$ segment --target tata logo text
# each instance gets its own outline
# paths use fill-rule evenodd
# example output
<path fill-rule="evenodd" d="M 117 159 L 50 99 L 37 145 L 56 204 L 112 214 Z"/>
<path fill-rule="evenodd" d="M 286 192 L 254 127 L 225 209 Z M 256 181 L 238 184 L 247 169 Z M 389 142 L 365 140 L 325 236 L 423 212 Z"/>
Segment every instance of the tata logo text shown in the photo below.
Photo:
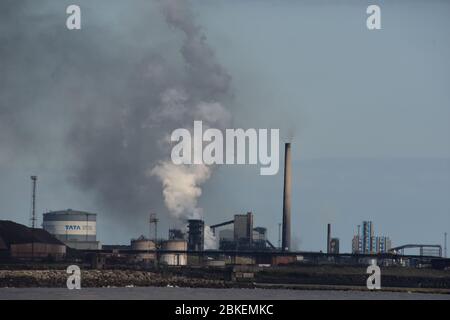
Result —
<path fill-rule="evenodd" d="M 73 230 L 81 230 L 81 227 L 78 225 L 65 225 L 65 229 L 66 231 Z"/>

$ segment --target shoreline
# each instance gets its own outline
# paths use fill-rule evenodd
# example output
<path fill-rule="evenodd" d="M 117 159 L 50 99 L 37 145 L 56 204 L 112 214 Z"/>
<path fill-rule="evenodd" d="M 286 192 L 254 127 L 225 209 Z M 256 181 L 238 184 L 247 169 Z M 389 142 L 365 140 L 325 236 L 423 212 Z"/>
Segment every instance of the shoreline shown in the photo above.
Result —
<path fill-rule="evenodd" d="M 214 289 L 256 289 L 279 290 L 324 291 L 339 291 L 370 292 L 364 285 L 313 283 L 274 282 L 260 282 L 257 277 L 251 281 L 230 281 L 219 278 L 209 279 L 190 276 L 184 271 L 182 275 L 171 272 L 163 272 L 128 270 L 83 270 L 81 278 L 81 288 L 147 288 L 152 287 L 157 288 L 168 287 Z M 68 275 L 65 270 L 0 270 L 0 288 L 14 288 L 18 289 L 37 288 L 65 288 Z M 435 288 L 404 286 L 382 286 L 382 290 L 376 290 L 382 292 L 405 293 L 438 294 L 450 295 L 450 288 Z M 283 280 L 280 276 L 279 280 Z"/>

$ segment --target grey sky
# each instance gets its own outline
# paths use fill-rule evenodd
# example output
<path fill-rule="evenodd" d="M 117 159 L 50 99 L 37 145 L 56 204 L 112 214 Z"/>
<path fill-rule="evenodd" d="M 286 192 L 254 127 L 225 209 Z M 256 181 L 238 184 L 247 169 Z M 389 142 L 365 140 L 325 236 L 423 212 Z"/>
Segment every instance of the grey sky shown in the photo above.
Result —
<path fill-rule="evenodd" d="M 204 32 L 217 60 L 231 76 L 232 99 L 226 99 L 235 127 L 280 128 L 284 137 L 293 135 L 294 176 L 293 233 L 302 250 L 324 250 L 325 223 L 332 221 L 344 251 L 348 251 L 352 233 L 363 218 L 374 220 L 376 232 L 391 236 L 396 244 L 411 242 L 441 243 L 443 231 L 450 229 L 450 97 L 450 39 L 450 3 L 445 1 L 386 1 L 381 3 L 382 31 L 368 31 L 365 25 L 367 1 L 217 1 L 195 0 L 193 4 L 194 19 Z M 162 54 L 174 67 L 173 79 L 177 74 L 178 55 L 182 42 L 180 33 L 168 27 L 156 5 L 147 1 L 79 1 L 83 11 L 83 30 L 73 35 L 62 29 L 65 25 L 65 6 L 78 1 L 44 1 L 40 8 L 27 0 L 0 2 L 0 13 L 12 4 L 18 17 L 3 18 L 0 51 L 0 103 L 14 102 L 28 107 L 15 112 L 0 112 L 0 174 L 0 218 L 26 222 L 29 214 L 30 174 L 39 174 L 38 210 L 69 208 L 99 212 L 99 239 L 105 243 L 122 242 L 146 232 L 146 212 L 112 212 L 99 198 L 95 188 L 87 189 L 73 182 L 76 159 L 65 138 L 77 114 L 66 101 L 79 100 L 80 105 L 97 104 L 98 119 L 115 120 L 112 104 L 144 104 L 145 90 L 136 87 L 140 80 L 132 76 L 149 61 L 154 61 L 152 54 Z M 232 214 L 254 210 L 257 224 L 268 226 L 271 239 L 276 243 L 278 223 L 281 217 L 282 176 L 260 177 L 257 168 L 221 167 L 205 185 L 200 201 L 208 224 L 228 220 Z M 150 185 L 152 208 L 161 213 L 163 234 L 174 222 L 167 218 L 159 185 Z M 149 140 L 149 149 L 157 142 Z"/>
<path fill-rule="evenodd" d="M 450 125 L 450 92 L 449 88 L 450 72 L 450 43 L 448 39 L 450 4 L 444 1 L 389 1 L 382 4 L 382 30 L 370 32 L 365 25 L 367 1 L 282 1 L 276 5 L 274 1 L 234 1 L 211 5 L 204 1 L 198 7 L 200 20 L 207 26 L 207 33 L 221 60 L 232 73 L 238 102 L 244 108 L 238 108 L 234 114 L 237 122 L 254 122 L 256 126 L 263 124 L 270 126 L 295 126 L 297 137 L 302 146 L 302 158 L 330 156 L 395 157 L 450 157 Z"/>

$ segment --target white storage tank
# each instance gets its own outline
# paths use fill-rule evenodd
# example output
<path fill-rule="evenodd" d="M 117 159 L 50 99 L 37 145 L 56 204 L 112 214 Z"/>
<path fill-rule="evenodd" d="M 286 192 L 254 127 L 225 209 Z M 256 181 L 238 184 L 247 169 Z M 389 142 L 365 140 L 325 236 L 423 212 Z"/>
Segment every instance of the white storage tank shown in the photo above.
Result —
<path fill-rule="evenodd" d="M 154 241 L 148 239 L 143 236 L 142 236 L 137 239 L 132 239 L 131 242 L 131 249 L 134 250 L 151 251 L 149 252 L 136 253 L 133 258 L 137 261 L 148 261 L 155 260 L 156 255 L 155 252 L 156 246 Z"/>
<path fill-rule="evenodd" d="M 160 257 L 160 263 L 161 263 L 173 266 L 178 266 L 187 265 L 187 240 L 169 240 L 162 243 L 161 250 L 166 250 L 181 251 L 174 253 L 162 253 Z"/>
<path fill-rule="evenodd" d="M 86 249 L 97 250 L 101 247 L 96 238 L 96 226 L 97 218 L 96 214 L 77 210 L 68 209 L 66 210 L 49 212 L 43 214 L 43 228 L 58 239 L 68 246 L 75 249 Z"/>
<path fill-rule="evenodd" d="M 155 242 L 146 238 L 143 236 L 140 237 L 135 239 L 132 239 L 131 242 L 131 249 L 134 250 L 154 250 L 156 249 Z"/>

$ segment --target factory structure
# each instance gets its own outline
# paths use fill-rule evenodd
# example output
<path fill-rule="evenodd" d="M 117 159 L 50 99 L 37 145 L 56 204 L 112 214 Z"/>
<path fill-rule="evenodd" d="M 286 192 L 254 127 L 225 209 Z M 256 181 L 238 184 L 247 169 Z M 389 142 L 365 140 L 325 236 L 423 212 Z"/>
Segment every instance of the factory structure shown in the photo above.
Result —
<path fill-rule="evenodd" d="M 56 211 L 48 212 L 43 214 L 43 229 L 53 235 L 59 240 L 69 247 L 74 249 L 89 250 L 96 250 L 101 249 L 100 243 L 96 238 L 96 222 L 97 218 L 96 214 L 68 209 L 61 211 Z"/>
<path fill-rule="evenodd" d="M 257 250 L 271 250 L 276 249 L 273 245 L 267 238 L 267 229 L 263 227 L 253 227 L 254 216 L 252 212 L 248 212 L 245 214 L 238 214 L 234 215 L 234 219 L 214 225 L 210 227 L 214 234 L 219 240 L 219 250 L 233 250 L 246 251 Z M 228 225 L 233 225 L 233 228 L 227 228 L 217 231 L 217 230 Z"/>
<path fill-rule="evenodd" d="M 291 262 L 296 260 L 296 255 L 289 255 L 291 238 L 291 143 L 285 143 L 285 158 L 282 221 L 282 247 L 277 249 L 267 238 L 267 228 L 259 226 L 254 226 L 254 213 L 250 212 L 234 215 L 232 219 L 209 226 L 201 219 L 190 219 L 186 221 L 186 230 L 173 228 L 169 230 L 167 239 L 157 239 L 157 226 L 158 220 L 153 212 L 150 216 L 150 231 L 154 225 L 154 238 L 142 236 L 131 240 L 130 246 L 115 246 L 111 245 L 103 246 L 103 250 L 110 250 L 114 252 L 123 251 L 132 251 L 128 256 L 132 261 L 147 263 L 156 263 L 176 266 L 190 264 L 225 265 L 225 263 L 240 264 L 253 264 L 260 262 L 271 264 L 275 261 L 276 263 Z M 73 248 L 95 249 L 97 245 L 95 237 L 95 217 L 80 211 L 67 211 L 47 213 L 44 217 L 44 228 L 56 236 L 62 241 Z M 215 238 L 218 239 L 218 248 L 205 248 L 206 227 L 210 230 Z M 269 255 L 263 255 L 269 252 L 285 252 L 282 256 L 274 259 Z M 242 254 L 231 256 L 224 253 L 218 256 L 213 252 L 237 252 Z M 257 260 L 253 255 L 256 251 L 263 254 Z M 73 226 L 77 226 L 76 232 L 72 232 Z M 83 224 L 84 220 L 92 223 Z"/>
<path fill-rule="evenodd" d="M 187 258 L 188 242 L 184 239 L 171 239 L 158 241 L 156 240 L 149 239 L 141 235 L 139 238 L 131 240 L 130 246 L 121 249 L 129 250 L 132 253 L 127 254 L 127 261 L 130 262 L 135 263 L 156 264 L 178 266 L 187 265 Z M 115 249 L 117 249 L 116 246 L 106 246 Z"/>
<path fill-rule="evenodd" d="M 9 221 L 0 220 L 0 257 L 16 259 L 43 259 L 60 260 L 64 258 L 66 254 L 66 247 L 63 243 L 46 231 L 42 229 L 30 228 L 24 225 Z"/>
<path fill-rule="evenodd" d="M 129 245 L 102 245 L 97 239 L 97 214 L 71 209 L 43 213 L 42 229 L 36 228 L 35 204 L 36 200 L 36 176 L 32 176 L 32 205 L 31 228 L 8 221 L 0 221 L 0 257 L 24 259 L 34 258 L 60 260 L 70 254 L 70 258 L 85 259 L 95 261 L 94 265 L 98 267 L 102 259 L 112 259 L 113 263 L 178 266 L 192 265 L 197 266 L 253 265 L 279 265 L 299 262 L 318 263 L 359 263 L 360 256 L 369 255 L 383 255 L 394 261 L 395 255 L 411 247 L 420 249 L 420 256 L 431 256 L 442 257 L 442 248 L 438 245 L 409 245 L 393 248 L 389 237 L 375 235 L 372 221 L 364 221 L 352 241 L 352 254 L 340 254 L 340 239 L 332 236 L 331 223 L 326 226 L 326 252 L 292 252 L 291 241 L 291 204 L 292 192 L 291 143 L 286 143 L 284 148 L 283 205 L 280 217 L 283 223 L 279 225 L 279 246 L 275 246 L 267 239 L 267 228 L 254 225 L 255 217 L 253 212 L 237 213 L 231 219 L 208 226 L 203 219 L 190 219 L 185 222 L 185 229 L 173 228 L 169 229 L 167 239 L 158 238 L 157 229 L 158 220 L 155 213 L 150 214 L 150 233 L 148 237 L 140 236 L 130 240 Z M 217 240 L 217 247 L 212 248 L 208 246 L 211 236 Z M 150 235 L 154 226 L 154 238 Z"/>
<path fill-rule="evenodd" d="M 168 239 L 151 239 L 142 235 L 140 237 L 131 240 L 130 245 L 125 248 L 112 246 L 104 246 L 103 249 L 124 249 L 134 251 L 143 251 L 132 255 L 134 262 L 154 263 L 157 261 L 161 264 L 172 265 L 203 264 L 203 263 L 216 264 L 225 264 L 225 260 L 210 259 L 209 254 L 215 251 L 234 251 L 238 252 L 271 251 L 278 250 L 266 238 L 267 229 L 262 227 L 253 227 L 253 213 L 249 212 L 245 214 L 236 214 L 232 220 L 209 227 L 215 236 L 219 241 L 219 247 L 212 249 L 205 249 L 205 230 L 206 226 L 203 220 L 199 219 L 191 219 L 187 221 L 186 231 L 173 228 L 168 231 Z M 228 228 L 224 228 L 220 231 L 216 230 L 233 224 L 233 229 Z"/>
<path fill-rule="evenodd" d="M 32 201 L 31 228 L 6 221 L 0 221 L 0 253 L 11 258 L 47 258 L 51 256 L 63 259 L 69 251 L 72 256 L 82 255 L 99 257 L 104 256 L 113 257 L 117 259 L 125 258 L 127 263 L 141 263 L 178 266 L 193 264 L 205 264 L 213 266 L 218 266 L 228 264 L 254 264 L 260 262 L 272 264 L 271 255 L 261 256 L 258 260 L 253 256 L 254 252 L 266 253 L 271 252 L 281 252 L 288 253 L 290 249 L 291 182 L 291 148 L 289 142 L 285 147 L 285 160 L 282 221 L 283 219 L 282 248 L 276 248 L 267 238 L 267 229 L 260 226 L 254 226 L 254 214 L 250 212 L 234 215 L 233 219 L 207 227 L 202 219 L 191 219 L 186 222 L 186 230 L 170 228 L 167 239 L 158 239 L 157 234 L 157 226 L 158 220 L 153 212 L 150 216 L 150 231 L 154 225 L 154 238 L 142 236 L 131 240 L 129 245 L 110 245 L 102 246 L 97 239 L 97 214 L 88 212 L 70 209 L 45 212 L 43 216 L 42 229 L 36 228 L 35 224 L 37 220 L 35 208 L 36 196 L 37 176 L 32 176 Z M 214 238 L 219 239 L 218 248 L 205 248 L 205 236 L 211 236 L 210 230 Z M 233 252 L 244 253 L 238 255 L 222 254 L 218 256 L 213 252 Z M 287 261 L 291 263 L 296 256 L 289 256 Z M 281 257 L 276 262 L 285 262 L 287 258 Z M 97 267 L 100 263 L 99 259 L 95 259 Z"/>
<path fill-rule="evenodd" d="M 339 244 L 340 243 L 339 238 L 334 238 L 332 237 L 331 228 L 331 224 L 328 224 L 327 227 L 327 254 L 339 254 L 340 251 Z"/>
<path fill-rule="evenodd" d="M 390 251 L 392 247 L 392 243 L 389 237 L 383 236 L 375 236 L 374 232 L 373 221 L 363 221 L 362 226 L 362 234 L 361 231 L 361 227 L 359 224 L 357 234 L 353 236 L 352 243 L 352 253 L 357 254 L 373 254 L 386 253 Z"/>
<path fill-rule="evenodd" d="M 219 245 L 218 249 L 221 251 L 252 252 L 282 251 L 287 252 L 290 250 L 291 232 L 291 144 L 286 142 L 285 147 L 284 186 L 283 186 L 282 237 L 282 248 L 276 248 L 267 238 L 267 229 L 260 226 L 254 226 L 254 216 L 252 212 L 248 212 L 244 214 L 235 214 L 233 219 L 209 226 L 214 236 L 219 239 Z M 170 265 L 183 265 L 189 262 L 188 256 L 183 251 L 194 252 L 205 252 L 205 222 L 200 219 L 191 219 L 187 221 L 187 234 L 178 229 L 169 229 L 169 236 L 167 241 L 162 241 L 159 247 L 163 250 L 167 250 L 176 251 L 162 256 L 160 260 Z M 241 257 L 239 261 L 244 262 L 255 263 L 255 260 L 247 257 Z M 222 262 L 212 258 L 213 261 L 207 259 L 207 263 L 218 264 Z M 291 261 L 296 258 L 293 255 L 289 261 Z M 283 262 L 287 259 L 281 259 Z M 237 262 L 235 257 L 234 263 Z"/>

